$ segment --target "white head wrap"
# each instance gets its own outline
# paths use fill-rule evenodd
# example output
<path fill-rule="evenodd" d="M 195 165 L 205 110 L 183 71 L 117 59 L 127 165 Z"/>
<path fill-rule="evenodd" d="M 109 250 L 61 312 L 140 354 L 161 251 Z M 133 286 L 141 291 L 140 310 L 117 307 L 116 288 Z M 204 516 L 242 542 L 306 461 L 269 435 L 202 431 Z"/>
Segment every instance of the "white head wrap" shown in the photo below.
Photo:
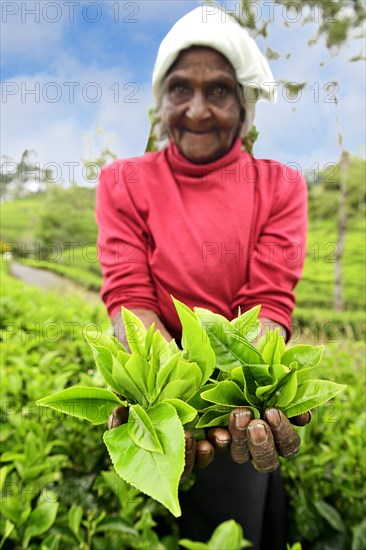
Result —
<path fill-rule="evenodd" d="M 216 50 L 226 57 L 234 69 L 238 83 L 242 86 L 243 90 L 241 101 L 246 111 L 246 116 L 240 134 L 243 138 L 250 129 L 254 119 L 256 102 L 261 99 L 273 102 L 277 99 L 273 76 L 266 59 L 246 30 L 230 15 L 216 6 L 206 4 L 194 9 L 177 21 L 162 41 L 158 53 L 152 77 L 152 93 L 157 111 L 160 107 L 164 79 L 168 71 L 178 57 L 181 51 L 193 46 L 206 46 Z"/>

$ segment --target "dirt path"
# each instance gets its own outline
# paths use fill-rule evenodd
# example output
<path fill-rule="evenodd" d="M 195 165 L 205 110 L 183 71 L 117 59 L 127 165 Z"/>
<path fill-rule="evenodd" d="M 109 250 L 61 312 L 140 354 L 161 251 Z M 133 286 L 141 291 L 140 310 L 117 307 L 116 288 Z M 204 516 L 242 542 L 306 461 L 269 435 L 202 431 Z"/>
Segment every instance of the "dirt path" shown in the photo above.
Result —
<path fill-rule="evenodd" d="M 65 277 L 60 276 L 48 270 L 35 268 L 27 265 L 15 262 L 11 262 L 9 271 L 12 276 L 23 281 L 24 283 L 33 285 L 45 290 L 58 291 L 62 294 L 68 292 L 79 292 L 88 297 L 88 299 L 92 299 L 101 302 L 98 293 L 86 290 L 82 287 L 71 281 Z"/>

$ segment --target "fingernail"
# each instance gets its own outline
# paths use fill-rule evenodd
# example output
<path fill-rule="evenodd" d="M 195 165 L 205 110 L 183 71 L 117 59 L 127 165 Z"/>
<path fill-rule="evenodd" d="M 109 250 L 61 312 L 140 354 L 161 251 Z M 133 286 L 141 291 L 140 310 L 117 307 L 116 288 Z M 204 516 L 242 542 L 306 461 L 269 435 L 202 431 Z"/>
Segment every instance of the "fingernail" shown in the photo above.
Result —
<path fill-rule="evenodd" d="M 267 440 L 267 433 L 263 424 L 255 424 L 253 425 L 249 425 L 248 428 L 249 433 L 252 443 L 260 445 L 261 444 L 265 443 Z"/>
<path fill-rule="evenodd" d="M 270 409 L 266 411 L 266 416 L 272 426 L 276 428 L 281 424 L 281 418 L 279 413 L 277 409 Z"/>
<path fill-rule="evenodd" d="M 239 429 L 245 429 L 247 426 L 252 417 L 252 413 L 249 411 L 244 411 L 240 412 L 234 413 L 235 423 L 235 427 Z"/>

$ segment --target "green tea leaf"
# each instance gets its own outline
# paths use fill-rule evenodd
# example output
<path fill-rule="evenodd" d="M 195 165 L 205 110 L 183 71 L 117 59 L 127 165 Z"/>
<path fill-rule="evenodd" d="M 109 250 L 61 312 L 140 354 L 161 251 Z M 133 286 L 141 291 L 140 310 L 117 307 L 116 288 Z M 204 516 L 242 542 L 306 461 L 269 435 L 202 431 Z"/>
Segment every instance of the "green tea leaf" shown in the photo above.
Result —
<path fill-rule="evenodd" d="M 124 324 L 126 335 L 127 340 L 131 351 L 139 354 L 143 357 L 146 357 L 145 343 L 147 331 L 144 325 L 138 316 L 137 316 L 125 307 L 122 307 L 122 316 Z"/>
<path fill-rule="evenodd" d="M 102 471 L 101 474 L 105 483 L 107 487 L 111 489 L 118 499 L 121 507 L 123 507 L 126 503 L 134 501 L 139 497 L 140 491 L 134 486 L 128 483 L 124 480 L 114 471 Z"/>
<path fill-rule="evenodd" d="M 137 538 L 137 537 L 141 536 L 138 531 L 131 526 L 127 521 L 119 517 L 106 517 L 99 523 L 95 530 L 96 533 L 100 533 L 102 532 L 107 533 L 112 531 L 131 535 Z M 126 502 L 127 501 L 122 501 L 122 507 Z"/>
<path fill-rule="evenodd" d="M 198 321 L 195 314 L 184 304 L 173 298 L 172 298 L 183 328 L 182 335 L 182 344 L 183 348 L 187 353 L 187 357 L 190 362 L 195 362 L 201 370 L 201 378 L 198 385 L 203 385 L 209 378 L 215 367 L 215 356 L 206 332 L 202 326 Z"/>
<path fill-rule="evenodd" d="M 116 393 L 121 394 L 121 388 L 116 382 L 112 374 L 113 370 L 113 352 L 108 348 L 98 344 L 92 344 L 90 341 L 89 344 L 92 350 L 95 362 L 99 372 L 106 382 Z"/>
<path fill-rule="evenodd" d="M 28 547 L 29 542 L 32 537 L 41 535 L 50 529 L 55 520 L 59 504 L 47 501 L 43 501 L 32 511 L 27 521 L 22 544 L 24 548 Z"/>
<path fill-rule="evenodd" d="M 262 384 L 266 385 L 273 382 L 273 378 L 269 372 L 269 366 L 264 364 L 252 364 L 248 365 L 245 365 L 243 368 L 244 377 L 249 371 L 254 381 L 258 384 Z"/>
<path fill-rule="evenodd" d="M 173 380 L 166 385 L 158 397 L 158 402 L 164 401 L 168 399 L 175 398 L 181 399 L 185 401 L 194 394 L 197 388 L 196 379 L 192 378 L 177 380 Z"/>
<path fill-rule="evenodd" d="M 288 366 L 294 361 L 298 362 L 299 369 L 308 368 L 314 368 L 319 365 L 324 351 L 324 346 L 299 345 L 295 345 L 287 350 L 282 356 L 281 363 Z"/>
<path fill-rule="evenodd" d="M 272 377 L 278 381 L 279 384 L 290 372 L 290 368 L 289 367 L 282 364 L 274 364 L 269 367 L 269 372 L 272 373 Z"/>
<path fill-rule="evenodd" d="M 213 388 L 217 385 L 217 382 L 213 383 L 207 384 L 206 385 L 196 391 L 193 396 L 192 396 L 188 399 L 187 403 L 193 407 L 198 411 L 201 411 L 207 408 L 208 404 L 208 401 L 202 398 L 201 395 L 202 392 Z"/>
<path fill-rule="evenodd" d="M 3 530 L 2 536 L 0 544 L 0 550 L 3 546 L 7 538 L 9 537 L 15 526 L 15 524 L 10 521 L 7 519 L 6 518 L 5 524 Z"/>
<path fill-rule="evenodd" d="M 237 384 L 232 381 L 229 380 L 220 382 L 213 388 L 205 391 L 200 394 L 202 398 L 217 404 L 222 405 L 226 405 L 230 406 L 234 408 L 238 406 L 244 406 L 248 404 L 244 397 L 243 392 L 239 389 Z"/>
<path fill-rule="evenodd" d="M 229 321 L 219 314 L 215 314 L 204 308 L 194 308 L 200 323 L 204 328 L 209 338 L 211 346 L 214 351 L 216 358 L 216 367 L 225 372 L 228 372 L 234 368 L 249 363 L 262 363 L 263 361 L 258 351 L 250 343 L 233 332 Z"/>
<path fill-rule="evenodd" d="M 118 354 L 119 350 L 120 351 L 127 354 L 129 353 L 125 346 L 114 336 L 111 336 L 110 339 L 114 344 Z"/>
<path fill-rule="evenodd" d="M 56 533 L 48 536 L 44 539 L 42 541 L 39 547 L 39 550 L 59 550 L 60 545 L 61 535 L 60 533 Z"/>
<path fill-rule="evenodd" d="M 112 339 L 112 338 L 104 334 L 97 331 L 89 330 L 84 331 L 84 337 L 91 347 L 99 347 L 101 346 L 108 349 L 112 354 L 117 355 L 119 345 L 118 347 L 116 344 L 116 339 Z"/>
<path fill-rule="evenodd" d="M 201 417 L 196 425 L 197 428 L 211 427 L 222 426 L 228 426 L 230 415 L 230 411 L 224 414 L 216 410 L 207 411 Z"/>
<path fill-rule="evenodd" d="M 117 406 L 126 403 L 119 399 L 116 395 L 106 389 L 87 387 L 74 386 L 53 395 L 45 397 L 37 401 L 38 405 L 48 407 L 69 415 L 88 420 L 94 424 L 101 424 L 107 422 L 110 415 Z"/>
<path fill-rule="evenodd" d="M 142 492 L 150 496 L 168 508 L 174 516 L 178 517 L 181 513 L 178 498 L 178 492 L 179 480 L 184 468 L 184 457 L 185 441 L 183 428 L 174 407 L 168 403 L 158 403 L 146 411 L 149 417 L 163 448 L 163 453 L 151 452 L 136 446 L 129 436 L 127 425 L 122 425 L 117 428 L 106 431 L 104 435 L 104 440 L 115 468 L 121 478 L 137 487 Z"/>
<path fill-rule="evenodd" d="M 289 376 L 286 383 L 279 389 L 275 392 L 271 399 L 267 404 L 267 406 L 274 406 L 281 409 L 291 404 L 296 395 L 298 386 L 297 377 L 297 371 L 292 371 Z"/>
<path fill-rule="evenodd" d="M 180 539 L 179 542 L 180 546 L 187 549 L 188 550 L 210 550 L 210 548 L 207 543 L 192 541 L 188 539 Z"/>
<path fill-rule="evenodd" d="M 137 384 L 127 366 L 132 356 L 131 356 L 125 365 L 119 362 L 117 359 L 113 357 L 113 367 L 112 374 L 115 381 L 121 389 L 121 394 L 127 399 L 130 404 L 138 403 L 143 406 L 148 407 L 148 402 L 144 394 L 144 388 L 141 389 Z M 133 357 L 139 357 L 136 353 Z M 136 364 L 136 360 L 134 360 L 133 364 Z"/>
<path fill-rule="evenodd" d="M 141 393 L 144 397 L 148 404 L 150 400 L 148 385 L 148 379 L 151 367 L 147 360 L 143 357 L 138 354 L 133 353 L 130 358 L 126 364 L 125 369 L 128 373 L 130 377 L 138 388 Z"/>
<path fill-rule="evenodd" d="M 174 373 L 180 357 L 180 352 L 171 357 L 165 364 L 161 366 L 160 370 L 158 372 L 156 380 L 157 388 L 158 390 L 162 390 L 166 384 L 170 381 L 175 378 Z"/>
<path fill-rule="evenodd" d="M 347 386 L 324 380 L 309 380 L 300 385 L 292 402 L 286 407 L 283 410 L 288 418 L 301 414 L 327 401 L 343 390 Z"/>
<path fill-rule="evenodd" d="M 171 356 L 176 354 L 181 350 L 177 349 L 174 353 L 174 344 L 176 348 L 177 347 L 174 341 L 168 343 L 162 335 L 159 330 L 156 330 L 153 335 L 151 348 L 150 351 L 150 361 L 153 367 L 156 372 L 170 360 Z"/>
<path fill-rule="evenodd" d="M 279 330 L 278 327 L 275 331 L 271 331 L 267 330 L 266 335 L 266 340 L 261 352 L 264 362 L 268 364 L 268 365 L 279 364 L 281 363 L 281 351 L 283 351 L 283 338 L 281 343 L 281 338 L 279 334 Z"/>
<path fill-rule="evenodd" d="M 306 381 L 310 379 L 313 375 L 313 371 L 315 367 L 311 367 L 307 368 L 303 368 L 300 370 L 298 370 L 298 376 L 297 374 L 298 381 L 298 385 L 302 384 Z"/>
<path fill-rule="evenodd" d="M 248 547 L 252 545 L 244 540 L 242 527 L 234 520 L 228 520 L 218 526 L 214 531 L 208 543 L 210 550 L 240 550 L 244 547 Z"/>
<path fill-rule="evenodd" d="M 353 527 L 352 545 L 351 550 L 357 550 L 361 548 L 366 548 L 366 518 L 365 518 L 359 523 Z"/>
<path fill-rule="evenodd" d="M 138 446 L 149 451 L 162 453 L 163 451 L 162 447 L 154 428 L 148 415 L 140 405 L 137 404 L 129 407 L 129 416 L 127 425 L 128 429 L 128 434 L 134 442 Z"/>
<path fill-rule="evenodd" d="M 228 521 L 221 523 L 214 531 L 210 539 L 207 543 L 192 541 L 188 539 L 183 539 L 179 540 L 179 545 L 189 550 L 240 550 L 243 548 L 252 547 L 251 543 L 243 538 L 243 533 L 242 528 L 238 523 L 233 520 L 228 520 Z"/>
<path fill-rule="evenodd" d="M 254 338 L 258 335 L 261 324 L 258 318 L 261 306 L 256 306 L 241 314 L 236 318 L 231 321 L 230 320 L 230 324 L 235 330 L 238 335 L 248 339 Z"/>
<path fill-rule="evenodd" d="M 132 354 L 119 350 L 117 353 L 117 354 L 116 358 L 119 363 L 121 363 L 121 365 L 125 366 L 128 360 L 131 358 Z"/>
<path fill-rule="evenodd" d="M 255 369 L 252 371 L 252 365 L 246 365 L 243 367 L 243 371 L 245 383 L 243 391 L 244 397 L 247 402 L 251 405 L 255 407 L 261 407 L 261 402 L 257 396 L 256 397 L 256 392 L 258 385 L 253 374 L 258 371 Z"/>
<path fill-rule="evenodd" d="M 267 401 L 269 397 L 275 390 L 278 384 L 278 383 L 277 379 L 271 384 L 269 384 L 265 386 L 259 386 L 256 390 L 255 394 L 259 399 Z"/>
<path fill-rule="evenodd" d="M 150 353 L 152 344 L 153 336 L 155 329 L 155 322 L 153 322 L 147 331 L 144 346 L 145 352 L 145 356 L 147 359 Z"/>
<path fill-rule="evenodd" d="M 243 369 L 243 367 L 236 367 L 230 371 L 229 375 L 230 379 L 236 383 L 242 392 L 243 390 L 244 392 L 245 384 L 245 379 Z"/>
<path fill-rule="evenodd" d="M 342 533 L 346 533 L 346 529 L 342 518 L 337 510 L 331 505 L 324 501 L 315 501 L 314 504 L 315 507 L 319 513 L 328 523 L 334 530 Z"/>
<path fill-rule="evenodd" d="M 201 386 L 200 380 L 202 379 L 202 373 L 196 362 L 190 362 L 180 357 L 176 366 L 174 370 L 174 378 L 177 379 L 194 378 L 195 382 L 195 389 Z"/>
<path fill-rule="evenodd" d="M 80 541 L 82 540 L 80 532 L 80 528 L 81 520 L 83 515 L 83 511 L 82 507 L 74 503 L 71 507 L 68 512 L 68 523 L 69 527 L 79 542 Z"/>
<path fill-rule="evenodd" d="M 171 398 L 163 401 L 164 403 L 168 403 L 174 406 L 181 422 L 183 425 L 195 419 L 197 415 L 196 409 L 191 406 L 187 403 L 179 399 L 175 398 Z"/>

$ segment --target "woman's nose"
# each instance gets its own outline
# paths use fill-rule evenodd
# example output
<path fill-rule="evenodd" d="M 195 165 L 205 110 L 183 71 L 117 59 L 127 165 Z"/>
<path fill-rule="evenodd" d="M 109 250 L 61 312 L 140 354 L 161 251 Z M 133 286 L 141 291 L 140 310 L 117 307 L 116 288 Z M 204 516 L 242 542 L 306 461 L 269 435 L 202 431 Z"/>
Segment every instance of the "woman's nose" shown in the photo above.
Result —
<path fill-rule="evenodd" d="M 199 121 L 210 117 L 210 113 L 209 111 L 207 102 L 201 92 L 197 92 L 193 94 L 190 100 L 186 114 L 187 117 L 194 121 Z"/>

